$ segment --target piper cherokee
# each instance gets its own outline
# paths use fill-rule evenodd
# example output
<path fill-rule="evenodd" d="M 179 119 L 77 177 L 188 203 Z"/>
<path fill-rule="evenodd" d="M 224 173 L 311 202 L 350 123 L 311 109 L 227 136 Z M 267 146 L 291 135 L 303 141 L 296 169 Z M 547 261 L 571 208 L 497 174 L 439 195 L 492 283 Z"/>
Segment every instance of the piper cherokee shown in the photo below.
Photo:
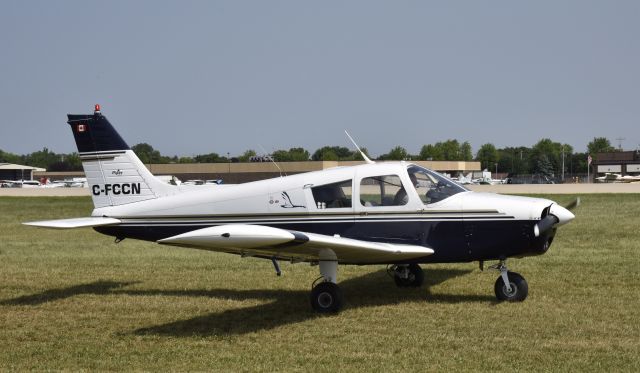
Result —
<path fill-rule="evenodd" d="M 59 229 L 87 227 L 116 238 L 116 242 L 129 238 L 151 241 L 166 245 L 185 247 L 270 259 L 280 275 L 279 260 L 317 264 L 321 275 L 311 288 L 310 304 L 317 312 L 338 312 L 343 306 L 343 296 L 337 281 L 338 264 L 367 265 L 386 264 L 398 287 L 420 287 L 425 276 L 419 264 L 479 261 L 482 269 L 484 261 L 498 261 L 491 267 L 501 272 L 494 285 L 496 299 L 503 301 L 523 301 L 528 295 L 528 284 L 520 274 L 507 270 L 506 258 L 540 255 L 549 249 L 558 227 L 575 219 L 570 210 L 579 200 L 564 208 L 551 200 L 473 192 L 437 172 L 406 162 L 372 162 L 361 152 L 366 163 L 235 185 L 202 186 L 170 185 L 153 176 L 112 126 L 96 104 L 94 114 L 69 114 L 68 118 L 88 182 L 94 207 L 91 217 L 31 222 L 26 225 Z"/>

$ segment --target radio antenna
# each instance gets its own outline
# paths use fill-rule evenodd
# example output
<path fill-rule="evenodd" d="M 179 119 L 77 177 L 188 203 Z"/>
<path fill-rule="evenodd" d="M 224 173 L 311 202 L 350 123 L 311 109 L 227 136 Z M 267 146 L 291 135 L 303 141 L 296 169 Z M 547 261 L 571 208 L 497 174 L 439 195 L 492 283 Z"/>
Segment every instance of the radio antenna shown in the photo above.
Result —
<path fill-rule="evenodd" d="M 353 144 L 357 150 L 363 158 L 367 164 L 374 164 L 375 162 L 368 158 L 349 134 L 345 129 L 345 133 L 349 139 Z"/>
<path fill-rule="evenodd" d="M 275 165 L 278 170 L 280 174 L 280 177 L 282 177 L 282 170 L 279 166 L 275 161 L 272 156 L 268 156 L 270 157 L 268 159 Z M 264 148 L 261 144 L 258 144 L 258 145 L 261 149 L 263 153 L 263 154 L 268 155 L 268 154 Z M 286 174 L 285 172 L 285 176 L 287 176 Z"/>

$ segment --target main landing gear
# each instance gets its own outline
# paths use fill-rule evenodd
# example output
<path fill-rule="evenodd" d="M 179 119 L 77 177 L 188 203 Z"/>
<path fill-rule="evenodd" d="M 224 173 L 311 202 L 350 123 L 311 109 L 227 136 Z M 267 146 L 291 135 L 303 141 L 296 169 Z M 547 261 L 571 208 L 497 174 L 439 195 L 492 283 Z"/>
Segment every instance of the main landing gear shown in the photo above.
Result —
<path fill-rule="evenodd" d="M 423 284 L 424 280 L 424 272 L 418 264 L 413 263 L 409 264 L 394 265 L 389 268 L 388 271 L 393 278 L 395 283 L 399 287 L 419 287 Z"/>
<path fill-rule="evenodd" d="M 343 298 L 342 291 L 336 283 L 337 279 L 337 270 L 338 262 L 334 252 L 331 250 L 322 250 L 320 257 L 319 265 L 321 277 L 314 283 L 310 296 L 310 302 L 313 309 L 320 313 L 336 313 L 342 308 L 343 302 Z M 316 285 L 318 280 L 322 281 Z"/>
<path fill-rule="evenodd" d="M 489 269 L 494 269 L 500 271 L 500 276 L 496 281 L 494 287 L 496 298 L 500 301 L 519 302 L 525 300 L 528 294 L 528 285 L 524 277 L 517 273 L 508 271 L 505 261 L 503 259 L 497 264 L 490 266 Z"/>

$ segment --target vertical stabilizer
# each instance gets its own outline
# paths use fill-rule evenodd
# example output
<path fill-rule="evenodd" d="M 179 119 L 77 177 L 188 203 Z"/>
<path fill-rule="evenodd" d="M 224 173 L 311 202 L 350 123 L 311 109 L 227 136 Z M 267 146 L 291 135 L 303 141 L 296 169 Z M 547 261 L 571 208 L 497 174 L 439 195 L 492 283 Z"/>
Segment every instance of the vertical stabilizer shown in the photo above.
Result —
<path fill-rule="evenodd" d="M 153 176 L 120 136 L 107 119 L 100 111 L 100 106 L 96 105 L 94 114 L 68 115 L 68 123 L 71 127 L 93 199 L 95 208 L 127 204 L 160 197 L 175 193 L 175 186 L 164 183 Z"/>

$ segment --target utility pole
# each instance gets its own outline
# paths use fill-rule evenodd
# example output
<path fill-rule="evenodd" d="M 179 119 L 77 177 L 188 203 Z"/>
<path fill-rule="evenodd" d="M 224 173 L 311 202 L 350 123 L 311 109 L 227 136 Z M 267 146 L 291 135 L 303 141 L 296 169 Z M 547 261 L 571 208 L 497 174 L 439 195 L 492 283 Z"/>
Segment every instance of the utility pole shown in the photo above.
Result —
<path fill-rule="evenodd" d="M 619 145 L 618 147 L 619 151 L 623 151 L 622 145 L 622 141 L 626 140 L 626 138 L 621 137 L 617 137 L 619 138 L 614 139 L 618 141 L 618 145 Z"/>
<path fill-rule="evenodd" d="M 562 145 L 562 179 L 563 183 L 565 179 L 565 158 L 564 145 Z"/>

